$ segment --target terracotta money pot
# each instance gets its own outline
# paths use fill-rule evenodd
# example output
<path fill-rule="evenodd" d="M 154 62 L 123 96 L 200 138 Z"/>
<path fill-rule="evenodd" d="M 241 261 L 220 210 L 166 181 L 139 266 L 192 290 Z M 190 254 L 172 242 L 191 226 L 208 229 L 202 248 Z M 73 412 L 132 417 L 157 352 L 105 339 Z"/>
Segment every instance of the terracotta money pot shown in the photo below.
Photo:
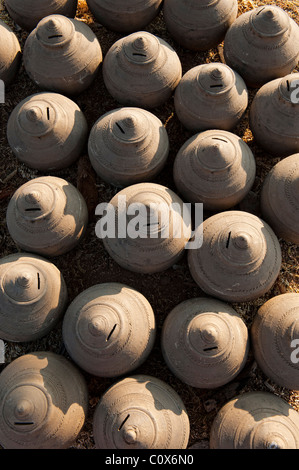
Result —
<path fill-rule="evenodd" d="M 266 84 L 258 91 L 253 100 L 250 110 L 250 127 L 257 143 L 272 156 L 277 157 L 285 157 L 299 152 L 299 92 L 298 88 L 299 82 L 299 73 L 293 73 L 279 79 L 274 80 Z"/>
<path fill-rule="evenodd" d="M 248 105 L 248 91 L 244 81 L 238 74 L 225 64 L 219 63 L 209 63 L 200 65 L 192 68 L 185 73 L 175 91 L 174 99 L 175 109 L 178 118 L 185 128 L 195 133 L 210 129 L 220 129 L 228 131 L 232 130 L 238 123 L 242 117 Z"/>
<path fill-rule="evenodd" d="M 190 50 L 200 51 L 204 51 L 214 47 L 222 42 L 229 27 L 236 20 L 238 11 L 238 4 L 237 0 L 204 0 L 199 2 L 196 0 L 164 0 L 164 21 L 169 32 L 178 43 L 183 47 Z"/>
<path fill-rule="evenodd" d="M 76 103 L 61 94 L 44 92 L 32 95 L 20 102 L 14 109 L 9 118 L 7 128 L 7 136 L 9 144 L 15 155 L 18 159 L 29 167 L 43 171 L 59 170 L 68 167 L 80 157 L 87 142 L 88 136 L 88 126 L 84 115 Z"/>
<path fill-rule="evenodd" d="M 295 340 L 299 341 L 299 293 L 287 293 L 273 297 L 262 305 L 259 309 L 254 319 L 251 330 L 251 342 L 255 358 L 262 371 L 272 380 L 280 386 L 294 390 L 299 390 L 299 363 L 292 360 L 292 355 L 296 353 L 295 348 L 299 346 Z M 295 347 L 291 344 L 295 341 Z"/>
<path fill-rule="evenodd" d="M 161 343 L 163 356 L 167 365 L 174 375 L 184 382 L 193 387 L 210 389 L 219 387 L 233 380 L 244 367 L 248 354 L 249 347 L 248 332 L 246 325 L 240 316 L 233 308 L 221 301 L 210 298 L 194 298 L 183 302 L 175 307 L 168 315 L 163 325 Z"/>
<path fill-rule="evenodd" d="M 84 234 L 88 219 L 88 213 L 86 204 L 81 194 L 74 186 L 63 179 L 55 177 L 41 177 L 28 181 L 16 190 L 8 205 L 6 219 L 9 232 L 13 240 L 20 249 L 46 256 L 57 256 L 68 252 L 78 244 Z"/>
<path fill-rule="evenodd" d="M 7 449 L 65 449 L 70 447 L 74 442 L 82 428 L 86 417 L 88 405 L 88 395 L 87 386 L 83 377 L 73 364 L 62 356 L 51 352 L 40 351 L 21 356 L 6 366 L 0 375 L 0 444 Z"/>
<path fill-rule="evenodd" d="M 44 259 L 33 255 L 22 253 L 8 255 L 0 260 L 0 338 L 7 341 L 18 342 L 34 341 L 44 336 L 53 329 L 65 311 L 68 298 L 66 285 L 63 276 L 55 265 Z"/>
<path fill-rule="evenodd" d="M 21 58 L 22 56 L 20 44 L 17 37 L 10 27 L 0 20 L 0 79 L 4 82 L 6 87 L 10 85 L 16 77 L 18 71 L 21 64 Z"/>
<path fill-rule="evenodd" d="M 114 43 L 108 51 L 103 62 L 103 76 L 106 87 L 108 91 L 116 101 L 127 106 L 133 106 L 145 108 L 153 108 L 163 104 L 169 99 L 179 82 L 182 76 L 182 69 L 179 57 L 175 51 L 162 39 L 148 32 L 141 31 L 122 38 Z"/>
<path fill-rule="evenodd" d="M 239 16 L 235 22 L 231 25 L 225 37 L 224 44 L 224 58 L 226 63 L 243 77 L 249 87 L 259 87 L 272 80 L 286 75 L 292 72 L 299 60 L 299 27 L 284 10 L 274 5 L 265 5 L 249 11 Z"/>
<path fill-rule="evenodd" d="M 110 202 L 111 208 L 114 208 L 116 214 L 115 221 L 112 227 L 115 231 L 115 237 L 109 237 L 103 238 L 103 244 L 110 256 L 122 267 L 133 272 L 146 273 L 154 273 L 164 271 L 180 260 L 184 253 L 185 247 L 191 236 L 191 227 L 184 215 L 183 201 L 172 191 L 166 187 L 152 183 L 141 183 L 125 188 L 117 193 Z"/>
<path fill-rule="evenodd" d="M 151 351 L 155 338 L 155 319 L 153 310 L 145 297 L 134 289 L 120 283 L 104 283 L 92 287 L 84 291 L 76 297 L 67 310 L 63 320 L 63 337 L 65 346 L 72 359 L 83 369 L 93 375 L 103 377 L 113 377 L 125 374 L 135 369 L 145 361 Z"/>
<path fill-rule="evenodd" d="M 256 165 L 254 155 L 246 143 L 236 135 L 227 131 L 217 130 L 209 130 L 193 136 L 185 142 L 179 151 L 174 162 L 173 173 L 175 183 L 178 190 L 185 200 L 194 203 L 204 203 L 204 209 L 211 210 L 226 210 L 239 203 L 249 192 L 254 182 L 256 173 Z"/>
<path fill-rule="evenodd" d="M 143 30 L 159 13 L 162 2 L 162 0 L 130 0 L 129 2 L 125 2 L 122 0 L 87 0 L 87 3 L 90 9 L 97 21 L 108 29 L 111 30 L 122 33 L 131 33 L 135 31 Z"/>
<path fill-rule="evenodd" d="M 29 76 L 37 86 L 43 89 L 67 95 L 79 94 L 91 85 L 99 69 L 102 59 L 102 53 L 100 44 L 97 38 L 89 26 L 79 20 L 67 18 L 61 15 L 50 15 L 39 22 L 37 26 L 30 34 L 25 43 L 23 55 L 24 62 L 24 66 Z"/>
<path fill-rule="evenodd" d="M 181 399 L 172 387 L 157 378 L 145 375 L 136 375 L 124 379 L 111 386 L 103 395 L 97 405 L 93 422 L 93 431 L 96 448 L 105 449 L 185 449 L 188 443 L 190 428 L 189 419 L 184 405 Z"/>
<path fill-rule="evenodd" d="M 263 218 L 267 221 L 277 235 L 285 240 L 299 245 L 299 152 L 286 158 L 277 163 L 268 174 L 264 181 L 261 193 L 261 209 L 263 214 Z"/>
<path fill-rule="evenodd" d="M 236 397 L 223 406 L 218 413 L 212 425 L 210 436 L 210 449 L 299 449 L 299 413 L 293 408 L 283 399 L 271 393 L 259 391 L 245 393 Z"/>
<path fill-rule="evenodd" d="M 5 4 L 8 11 L 13 20 L 22 28 L 30 32 L 35 28 L 39 21 L 48 16 L 54 14 L 58 14 L 73 18 L 75 18 L 78 0 L 43 0 L 42 2 L 39 0 L 22 0 L 21 2 L 18 0 L 5 0 Z"/>
<path fill-rule="evenodd" d="M 201 247 L 188 251 L 188 261 L 191 274 L 194 280 L 204 292 L 219 299 L 231 302 L 243 302 L 255 299 L 269 291 L 275 283 L 281 268 L 281 249 L 278 239 L 270 227 L 258 217 L 249 213 L 241 211 L 226 211 L 214 215 L 205 220 L 197 230 L 203 230 L 203 242 Z"/>
<path fill-rule="evenodd" d="M 161 121 L 154 114 L 140 108 L 120 108 L 109 112 L 100 117 L 94 125 L 89 136 L 88 147 L 88 152 L 91 163 L 95 171 L 105 182 L 121 187 L 151 180 L 160 173 L 166 162 L 169 152 L 169 140 L 167 132 Z"/>

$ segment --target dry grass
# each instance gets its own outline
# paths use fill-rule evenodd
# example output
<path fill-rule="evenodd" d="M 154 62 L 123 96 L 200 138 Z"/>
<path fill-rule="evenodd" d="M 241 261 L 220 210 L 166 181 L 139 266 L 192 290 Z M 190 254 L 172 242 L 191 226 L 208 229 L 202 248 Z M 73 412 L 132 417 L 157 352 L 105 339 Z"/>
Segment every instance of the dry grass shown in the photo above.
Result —
<path fill-rule="evenodd" d="M 216 390 L 199 390 L 184 385 L 169 372 L 161 355 L 159 342 L 161 327 L 166 316 L 175 305 L 188 298 L 197 297 L 202 294 L 190 276 L 185 259 L 165 273 L 148 276 L 135 275 L 122 269 L 111 260 L 94 234 L 94 220 L 91 219 L 85 239 L 80 246 L 69 254 L 53 260 L 64 276 L 68 285 L 70 301 L 81 292 L 95 283 L 113 281 L 126 283 L 137 289 L 145 295 L 153 306 L 156 315 L 158 331 L 156 344 L 148 360 L 136 372 L 157 376 L 169 383 L 179 393 L 187 408 L 191 424 L 190 445 L 198 441 L 207 444 L 211 424 L 219 408 L 237 394 L 252 390 L 263 390 L 272 392 L 283 398 L 299 411 L 299 394 L 277 386 L 265 377 L 256 365 L 251 355 L 244 370 L 233 382 Z M 0 146 L 1 150 L 0 165 L 0 257 L 15 252 L 16 248 L 7 231 L 5 220 L 5 211 L 10 197 L 19 186 L 32 178 L 40 176 L 39 172 L 31 170 L 16 161 L 8 145 L 5 132 L 7 119 L 15 105 L 27 96 L 39 91 L 30 81 L 22 67 L 18 77 L 7 93 L 5 105 L 0 106 Z M 257 309 L 269 298 L 284 292 L 299 292 L 298 246 L 281 241 L 283 260 L 281 272 L 273 288 L 264 296 L 252 302 L 233 305 L 243 318 L 249 328 Z M 98 202 L 109 201 L 116 191 L 93 174 L 87 159 L 83 157 L 70 168 L 56 174 L 74 184 L 83 192 L 92 211 L 95 194 Z M 162 120 L 169 134 L 171 149 L 167 166 L 156 181 L 175 190 L 172 178 L 172 165 L 176 154 L 181 146 L 191 135 L 182 128 L 175 115 L 173 103 L 171 100 L 153 112 Z M 109 96 L 100 77 L 90 88 L 75 100 L 84 112 L 90 127 L 101 115 L 117 106 L 113 99 Z M 215 49 L 202 53 L 188 52 L 177 46 L 166 32 L 162 12 L 147 29 L 150 33 L 156 34 L 170 43 L 177 51 L 182 63 L 184 73 L 193 66 L 206 62 L 220 61 L 219 50 Z M 92 432 L 92 419 L 95 407 L 100 396 L 114 380 L 100 379 L 85 374 L 88 385 L 90 400 L 86 423 L 73 448 L 90 449 L 94 447 Z M 247 142 L 255 154 L 257 165 L 257 174 L 253 192 L 257 198 L 265 176 L 279 159 L 273 159 L 256 145 L 248 125 L 248 112 L 234 132 Z M 59 353 L 61 345 L 61 323 L 50 334 L 38 341 L 32 343 L 8 344 L 6 361 L 10 362 L 20 355 L 33 351 L 50 350 Z M 109 48 L 120 36 L 105 29 L 94 20 L 88 9 L 84 0 L 80 0 L 76 17 L 90 25 L 99 39 L 105 56 Z M 260 5 L 269 4 L 277 4 L 283 8 L 299 23 L 298 9 L 299 1 L 244 0 L 239 2 L 239 14 Z M 16 33 L 23 48 L 27 35 L 14 24 L 2 5 L 0 9 L 0 16 Z M 255 91 L 250 90 L 250 101 L 254 97 Z"/>

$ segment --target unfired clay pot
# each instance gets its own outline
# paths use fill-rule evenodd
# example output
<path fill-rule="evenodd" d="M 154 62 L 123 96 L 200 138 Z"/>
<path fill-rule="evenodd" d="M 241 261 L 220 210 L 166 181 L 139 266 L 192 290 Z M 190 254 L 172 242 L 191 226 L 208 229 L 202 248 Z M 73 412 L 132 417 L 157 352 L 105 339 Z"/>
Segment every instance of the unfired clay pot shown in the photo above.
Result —
<path fill-rule="evenodd" d="M 188 251 L 188 261 L 191 274 L 195 281 L 203 291 L 212 296 L 226 301 L 237 302 L 243 302 L 255 299 L 263 295 L 271 289 L 280 271 L 281 265 L 281 250 L 279 242 L 271 228 L 262 220 L 256 216 L 242 211 L 226 211 L 214 215 L 205 220 L 202 225 L 196 231 L 203 230 L 203 240 L 202 247 Z"/>
<path fill-rule="evenodd" d="M 162 0 L 130 0 L 125 2 L 122 0 L 87 0 L 87 3 L 91 11 L 97 20 L 104 26 L 110 30 L 116 31 L 122 33 L 131 33 L 135 31 L 143 30 L 159 13 L 162 2 Z"/>
<path fill-rule="evenodd" d="M 136 375 L 121 380 L 108 389 L 101 398 L 94 413 L 93 428 L 94 438 L 96 447 L 102 449 L 186 449 L 188 443 L 190 428 L 188 416 L 184 405 L 181 399 L 172 387 L 157 378 L 145 375 Z"/>
<path fill-rule="evenodd" d="M 291 19 L 287 12 L 274 5 L 264 5 L 249 11 L 239 16 L 229 29 L 225 37 L 224 44 L 224 57 L 227 64 L 240 74 L 248 85 L 252 87 L 259 87 L 269 81 L 286 75 L 292 72 L 299 60 L 299 28 L 295 21 Z"/>
<path fill-rule="evenodd" d="M 238 0 L 165 0 L 163 13 L 167 29 L 176 41 L 184 48 L 197 51 L 203 51 L 214 47 L 221 43 L 229 26 L 236 20 L 238 11 Z"/>
<path fill-rule="evenodd" d="M 299 79 L 299 73 L 293 73 L 281 79 L 274 80 L 266 84 L 258 91 L 253 100 L 250 110 L 250 127 L 257 143 L 272 156 L 279 157 L 285 157 L 299 152 L 299 93 L 298 89 Z"/>
<path fill-rule="evenodd" d="M 0 78 L 5 84 L 5 86 L 9 86 L 15 78 L 20 66 L 22 54 L 21 53 L 21 48 L 17 37 L 10 27 L 4 23 L 4 21 L 0 20 Z"/>
<path fill-rule="evenodd" d="M 166 363 L 170 369 L 178 378 L 192 387 L 212 389 L 223 385 L 233 380 L 244 367 L 248 354 L 249 347 L 248 332 L 246 325 L 238 313 L 229 305 L 215 299 L 202 297 L 188 300 L 181 303 L 174 308 L 167 317 L 163 325 L 161 343 L 163 355 Z"/>
<path fill-rule="evenodd" d="M 109 254 L 119 265 L 128 270 L 143 273 L 154 273 L 164 271 L 170 267 L 182 257 L 186 245 L 191 235 L 191 228 L 184 216 L 183 201 L 172 191 L 161 185 L 150 183 L 140 183 L 126 188 L 117 193 L 110 202 L 111 208 L 115 210 L 115 222 L 111 225 L 115 230 L 115 237 L 109 236 L 103 239 L 104 246 Z"/>
<path fill-rule="evenodd" d="M 115 283 L 105 283 L 96 285 L 84 291 L 76 297 L 68 308 L 63 321 L 63 337 L 65 346 L 72 359 L 83 369 L 93 375 L 103 377 L 113 377 L 125 374 L 135 369 L 144 362 L 152 349 L 155 338 L 155 319 L 153 311 L 147 299 L 136 290 L 123 284 Z"/>
<path fill-rule="evenodd" d="M 65 16 L 74 18 L 76 12 L 78 0 L 42 0 L 42 2 L 39 0 L 5 0 L 5 4 L 8 11 L 13 20 L 21 27 L 29 32 L 36 27 L 39 21 L 48 16 L 54 14 L 60 14 Z"/>
<path fill-rule="evenodd" d="M 217 130 L 211 130 L 192 136 L 180 149 L 175 160 L 173 170 L 174 181 L 179 192 L 187 201 L 194 203 L 203 203 L 206 210 L 226 210 L 239 203 L 249 192 L 255 180 L 256 166 L 254 155 L 246 143 L 238 136 L 227 131 Z"/>
<path fill-rule="evenodd" d="M 57 256 L 68 252 L 77 245 L 85 232 L 88 219 L 88 213 L 85 201 L 80 193 L 74 186 L 63 179 L 51 176 L 36 178 L 29 181 L 18 188 L 12 197 L 8 205 L 6 219 L 9 232 L 15 243 L 23 250 L 46 256 Z"/>
<path fill-rule="evenodd" d="M 84 115 L 76 103 L 61 94 L 44 92 L 32 95 L 20 102 L 14 109 L 9 118 L 7 128 L 7 136 L 9 144 L 17 158 L 28 166 L 43 171 L 59 170 L 68 167 L 80 157 L 87 142 L 88 132 L 88 126 Z"/>
<path fill-rule="evenodd" d="M 162 39 L 148 32 L 140 31 L 120 39 L 113 44 L 106 55 L 103 64 L 103 76 L 106 87 L 115 100 L 124 105 L 148 108 L 153 108 L 163 104 L 169 99 L 179 82 L 182 76 L 182 69 L 179 57 L 175 51 Z"/>
<path fill-rule="evenodd" d="M 277 235 L 285 240 L 299 245 L 299 152 L 286 158 L 277 163 L 267 175 L 262 188 L 261 195 L 261 209 L 263 214 L 263 218 L 267 221 Z"/>
<path fill-rule="evenodd" d="M 30 78 L 40 87 L 44 89 L 68 95 L 78 94 L 82 92 L 91 85 L 99 69 L 102 59 L 102 53 L 100 43 L 90 27 L 81 21 L 67 18 L 61 15 L 50 15 L 39 22 L 37 26 L 30 34 L 25 43 L 23 56 L 24 60 L 24 66 Z"/>
<path fill-rule="evenodd" d="M 235 127 L 243 116 L 248 104 L 248 91 L 244 81 L 238 74 L 225 64 L 219 63 L 209 63 L 200 65 L 192 68 L 185 73 L 176 89 L 174 97 L 175 111 L 178 118 L 185 128 L 193 132 L 198 132 L 210 129 L 221 129 L 229 131 Z"/>
<path fill-rule="evenodd" d="M 271 393 L 259 391 L 245 393 L 236 397 L 223 406 L 217 415 L 212 425 L 210 436 L 210 449 L 299 449 L 299 413 L 293 408 L 283 399 Z"/>
<path fill-rule="evenodd" d="M 52 330 L 65 311 L 68 298 L 66 286 L 63 276 L 55 265 L 44 259 L 33 255 L 23 253 L 21 254 L 12 254 L 0 259 L 0 338 L 7 341 L 17 342 L 34 341 L 44 336 Z"/>
<path fill-rule="evenodd" d="M 80 372 L 63 356 L 50 352 L 39 351 L 21 356 L 6 366 L 0 375 L 0 444 L 7 449 L 66 449 L 72 445 L 80 432 L 85 421 L 88 405 L 88 393 L 85 381 Z"/>
<path fill-rule="evenodd" d="M 118 187 L 122 187 L 151 180 L 161 171 L 165 164 L 169 153 L 169 140 L 167 132 L 161 121 L 154 114 L 140 108 L 119 108 L 104 114 L 94 125 L 89 136 L 88 147 L 88 152 L 91 163 L 97 174 L 105 181 Z"/>
<path fill-rule="evenodd" d="M 296 356 L 296 349 L 299 345 L 299 293 L 286 293 L 272 298 L 260 307 L 254 319 L 251 330 L 251 340 L 255 359 L 262 370 L 268 377 L 279 385 L 294 390 L 299 390 L 299 363 Z M 294 355 L 296 360 L 292 360 Z"/>

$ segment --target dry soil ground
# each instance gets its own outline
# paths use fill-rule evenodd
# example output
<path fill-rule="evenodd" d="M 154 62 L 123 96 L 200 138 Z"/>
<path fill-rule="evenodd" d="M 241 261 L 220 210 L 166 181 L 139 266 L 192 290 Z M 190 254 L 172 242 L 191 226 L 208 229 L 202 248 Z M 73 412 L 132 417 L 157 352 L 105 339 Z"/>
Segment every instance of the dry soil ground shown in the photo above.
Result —
<path fill-rule="evenodd" d="M 211 424 L 217 412 L 228 400 L 245 391 L 264 390 L 282 397 L 299 411 L 299 394 L 277 386 L 265 377 L 254 361 L 250 352 L 246 367 L 234 381 L 215 390 L 195 389 L 184 384 L 167 369 L 162 357 L 160 347 L 160 334 L 163 321 L 172 308 L 184 300 L 203 295 L 192 279 L 187 266 L 186 257 L 166 272 L 152 275 L 134 274 L 119 267 L 106 253 L 100 240 L 96 238 L 94 231 L 96 220 L 93 216 L 95 204 L 108 201 L 118 191 L 95 176 L 85 155 L 73 166 L 56 174 L 77 186 L 86 198 L 91 215 L 86 236 L 82 243 L 70 253 L 52 260 L 64 275 L 68 288 L 70 301 L 82 291 L 96 283 L 113 281 L 125 283 L 135 288 L 147 297 L 155 312 L 157 324 L 157 337 L 154 349 L 146 361 L 136 372 L 155 376 L 165 381 L 175 389 L 184 401 L 189 415 L 191 428 L 189 447 L 198 442 L 199 447 L 207 448 Z M 40 91 L 30 80 L 22 66 L 17 78 L 6 94 L 6 101 L 0 108 L 0 257 L 18 251 L 7 231 L 5 219 L 6 207 L 13 192 L 22 184 L 35 177 L 41 176 L 40 172 L 30 170 L 17 161 L 9 147 L 6 137 L 6 122 L 13 108 L 23 99 L 29 95 Z M 298 246 L 281 241 L 283 261 L 280 275 L 270 292 L 253 302 L 232 304 L 241 315 L 249 328 L 257 310 L 265 301 L 276 295 L 287 292 L 299 292 Z M 153 111 L 165 124 L 170 140 L 170 153 L 167 165 L 155 182 L 175 190 L 172 175 L 173 162 L 179 148 L 191 135 L 180 124 L 174 113 L 173 99 Z M 87 118 L 90 128 L 102 114 L 119 106 L 107 92 L 100 74 L 91 87 L 75 99 Z M 177 52 L 181 60 L 184 73 L 192 67 L 206 62 L 221 61 L 218 48 L 202 53 L 187 52 L 175 43 L 166 31 L 162 12 L 146 30 L 165 39 Z M 84 374 L 88 383 L 89 395 L 89 410 L 85 425 L 73 447 L 79 449 L 93 449 L 92 418 L 97 403 L 102 394 L 117 379 L 102 379 Z M 244 139 L 254 152 L 257 164 L 257 174 L 251 197 L 258 199 L 263 180 L 269 171 L 280 159 L 273 159 L 256 145 L 248 125 L 248 112 L 234 132 Z M 61 322 L 50 334 L 38 341 L 29 343 L 7 344 L 6 353 L 6 365 L 21 355 L 34 351 L 48 350 L 59 353 L 62 345 Z M 99 38 L 104 56 L 111 45 L 121 36 L 105 29 L 94 20 L 84 1 L 79 0 L 77 17 L 88 24 Z M 262 4 L 277 4 L 286 10 L 299 25 L 298 1 L 261 1 L 245 0 L 239 2 L 239 14 Z M 1 0 L 0 16 L 16 33 L 23 48 L 27 35 L 9 17 Z M 257 91 L 250 89 L 250 102 Z M 258 206 L 252 209 L 258 213 Z M 205 218 L 212 214 L 205 213 Z"/>

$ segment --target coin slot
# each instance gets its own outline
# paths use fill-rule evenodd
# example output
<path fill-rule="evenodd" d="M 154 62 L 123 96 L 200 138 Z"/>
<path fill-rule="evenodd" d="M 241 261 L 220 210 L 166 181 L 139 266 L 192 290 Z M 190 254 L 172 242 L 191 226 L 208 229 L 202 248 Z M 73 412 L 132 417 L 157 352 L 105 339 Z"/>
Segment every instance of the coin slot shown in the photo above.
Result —
<path fill-rule="evenodd" d="M 117 324 L 115 324 L 108 336 L 106 340 L 106 341 L 110 341 L 109 340 L 111 337 L 117 326 Z"/>
<path fill-rule="evenodd" d="M 123 134 L 125 134 L 125 132 L 122 127 L 121 127 L 119 123 L 116 123 L 116 125 Z"/>
<path fill-rule="evenodd" d="M 140 53 L 133 53 L 134 57 L 135 56 L 147 57 L 146 54 Z"/>
<path fill-rule="evenodd" d="M 217 84 L 213 85 L 210 85 L 210 88 L 222 88 L 223 86 L 223 84 Z"/>
<path fill-rule="evenodd" d="M 212 140 L 216 140 L 221 141 L 227 143 L 227 141 L 226 140 L 221 138 L 213 137 Z"/>
<path fill-rule="evenodd" d="M 265 7 L 263 8 L 258 12 L 256 16 L 258 16 L 263 10 L 264 12 Z"/>
<path fill-rule="evenodd" d="M 48 106 L 47 109 L 47 119 L 50 120 L 50 110 Z"/>
<path fill-rule="evenodd" d="M 227 238 L 226 248 L 229 248 L 230 241 L 231 237 L 231 232 L 229 232 L 228 239 Z"/>
<path fill-rule="evenodd" d="M 40 276 L 38 272 L 37 275 L 37 280 L 38 286 L 38 290 L 40 290 Z"/>
<path fill-rule="evenodd" d="M 218 348 L 216 345 L 215 347 L 211 347 L 203 349 L 204 352 L 208 351 L 217 350 Z"/>
<path fill-rule="evenodd" d="M 290 90 L 290 84 L 288 79 L 286 82 L 287 84 L 287 88 L 289 92 Z"/>
<path fill-rule="evenodd" d="M 128 419 L 129 419 L 130 415 L 129 413 L 127 416 L 123 421 L 118 429 L 118 431 L 120 431 Z"/>
<path fill-rule="evenodd" d="M 62 35 L 52 35 L 48 37 L 48 39 L 59 38 L 64 36 Z"/>
<path fill-rule="evenodd" d="M 41 209 L 39 208 L 28 208 L 24 210 L 27 212 L 41 211 Z"/>
<path fill-rule="evenodd" d="M 14 425 L 32 425 L 35 423 L 33 422 L 14 422 Z"/>

